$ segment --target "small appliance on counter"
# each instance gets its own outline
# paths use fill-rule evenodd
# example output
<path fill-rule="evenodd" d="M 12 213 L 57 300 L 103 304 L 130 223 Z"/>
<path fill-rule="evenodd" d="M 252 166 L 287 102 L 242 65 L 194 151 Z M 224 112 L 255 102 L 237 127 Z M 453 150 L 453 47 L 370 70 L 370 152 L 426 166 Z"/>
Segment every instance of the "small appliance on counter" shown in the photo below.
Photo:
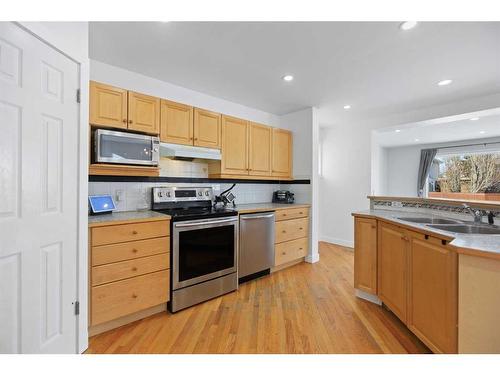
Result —
<path fill-rule="evenodd" d="M 231 191 L 236 185 L 237 184 L 233 184 L 230 188 L 224 191 L 219 195 L 214 197 L 214 207 L 218 206 L 217 205 L 217 204 L 222 203 L 224 207 L 226 207 L 228 203 L 232 203 L 232 207 L 236 207 L 235 201 L 236 197 Z"/>
<path fill-rule="evenodd" d="M 291 192 L 287 190 L 278 190 L 273 193 L 273 197 L 272 202 L 275 203 L 280 203 L 293 204 L 295 200 L 294 197 L 294 193 Z"/>
<path fill-rule="evenodd" d="M 112 213 L 116 208 L 115 204 L 111 195 L 95 195 L 93 196 L 89 196 L 90 214 L 93 215 L 101 214 Z"/>

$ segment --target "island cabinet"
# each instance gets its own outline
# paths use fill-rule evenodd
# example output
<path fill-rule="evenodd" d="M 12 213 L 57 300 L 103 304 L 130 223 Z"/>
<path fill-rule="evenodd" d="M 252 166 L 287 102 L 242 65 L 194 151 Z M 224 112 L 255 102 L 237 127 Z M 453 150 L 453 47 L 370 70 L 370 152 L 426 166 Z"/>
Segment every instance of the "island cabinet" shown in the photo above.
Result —
<path fill-rule="evenodd" d="M 458 291 L 457 254 L 447 245 L 447 241 L 417 232 L 408 231 L 409 245 L 409 294 L 408 327 L 433 351 L 439 353 L 457 353 L 457 323 L 458 306 L 457 295 Z"/>
<path fill-rule="evenodd" d="M 160 128 L 160 99 L 152 96 L 142 94 L 97 82 L 90 81 L 90 109 L 89 118 L 90 124 L 94 126 L 110 128 L 125 129 L 151 134 L 159 134 Z"/>
<path fill-rule="evenodd" d="M 89 227 L 90 257 L 89 277 L 90 299 L 89 310 L 90 336 L 165 310 L 169 295 L 170 269 L 170 225 L 168 219 L 147 220 L 129 220 L 119 223 L 110 222 L 94 223 Z"/>
<path fill-rule="evenodd" d="M 354 262 L 354 287 L 362 291 L 375 295 L 377 294 L 377 223 L 376 219 L 364 218 L 355 218 L 355 239 Z"/>
<path fill-rule="evenodd" d="M 408 238 L 406 235 L 405 230 L 397 226 L 382 222 L 378 225 L 378 295 L 382 302 L 389 307 L 400 320 L 407 324 L 407 307 L 408 247 Z"/>

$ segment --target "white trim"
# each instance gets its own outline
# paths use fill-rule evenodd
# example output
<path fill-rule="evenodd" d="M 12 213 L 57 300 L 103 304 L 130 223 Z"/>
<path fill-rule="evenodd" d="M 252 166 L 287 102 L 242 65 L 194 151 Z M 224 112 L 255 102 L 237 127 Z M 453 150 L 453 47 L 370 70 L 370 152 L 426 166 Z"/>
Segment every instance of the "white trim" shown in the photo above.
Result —
<path fill-rule="evenodd" d="M 77 337 L 75 345 L 75 353 L 83 353 L 88 347 L 88 225 L 88 208 L 87 204 L 88 190 L 88 129 L 89 67 L 88 50 L 83 52 L 78 50 L 76 47 L 63 42 L 60 36 L 46 28 L 42 22 L 13 22 L 50 46 L 73 60 L 79 65 L 80 83 L 80 103 L 79 124 L 80 128 L 79 137 L 78 162 L 79 166 L 78 177 L 78 232 L 77 236 L 78 240 L 77 281 L 78 284 L 77 297 L 80 303 L 80 314 L 77 318 Z"/>
<path fill-rule="evenodd" d="M 320 241 L 338 245 L 345 247 L 352 248 L 350 249 L 354 250 L 354 242 L 352 241 L 341 239 L 331 237 L 322 235 L 320 237 Z"/>
<path fill-rule="evenodd" d="M 320 260 L 319 255 L 319 253 L 315 253 L 317 254 L 310 254 L 308 255 L 304 258 L 305 262 L 311 263 L 315 263 L 319 261 Z"/>
<path fill-rule="evenodd" d="M 358 289 L 355 289 L 355 295 L 359 298 L 363 299 L 378 305 L 382 305 L 382 301 L 380 300 L 378 296 L 362 291 Z"/>

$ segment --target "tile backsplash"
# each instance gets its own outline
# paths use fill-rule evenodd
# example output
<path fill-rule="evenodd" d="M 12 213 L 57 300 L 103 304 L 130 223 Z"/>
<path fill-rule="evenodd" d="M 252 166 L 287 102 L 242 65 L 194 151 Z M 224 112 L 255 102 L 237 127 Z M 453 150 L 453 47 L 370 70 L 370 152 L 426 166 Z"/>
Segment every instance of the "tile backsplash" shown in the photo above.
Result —
<path fill-rule="evenodd" d="M 223 191 L 231 186 L 231 184 L 225 183 L 164 183 L 110 182 L 89 182 L 89 195 L 111 194 L 117 207 L 116 211 L 131 211 L 151 208 L 151 188 L 155 186 L 184 186 L 188 187 L 199 186 L 211 186 L 214 190 L 214 194 L 218 195 Z M 295 199 L 297 203 L 310 203 L 310 184 L 257 184 L 245 183 L 236 185 L 233 192 L 236 197 L 236 204 L 257 203 L 264 203 L 272 201 L 272 194 L 275 190 L 284 189 L 292 191 L 295 195 Z"/>

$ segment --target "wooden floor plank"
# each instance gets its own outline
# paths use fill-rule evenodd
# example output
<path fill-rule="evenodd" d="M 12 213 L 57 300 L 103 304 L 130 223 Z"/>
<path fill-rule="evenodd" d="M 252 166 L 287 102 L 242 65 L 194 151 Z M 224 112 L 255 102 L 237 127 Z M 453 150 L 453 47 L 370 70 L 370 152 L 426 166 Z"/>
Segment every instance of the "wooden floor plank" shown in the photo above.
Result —
<path fill-rule="evenodd" d="M 240 286 L 239 290 L 174 314 L 161 313 L 90 338 L 88 353 L 427 353 L 431 352 L 391 313 L 384 308 L 355 297 L 353 285 L 353 254 L 352 249 L 321 242 L 320 247 L 320 262 L 314 264 L 302 263 Z"/>

